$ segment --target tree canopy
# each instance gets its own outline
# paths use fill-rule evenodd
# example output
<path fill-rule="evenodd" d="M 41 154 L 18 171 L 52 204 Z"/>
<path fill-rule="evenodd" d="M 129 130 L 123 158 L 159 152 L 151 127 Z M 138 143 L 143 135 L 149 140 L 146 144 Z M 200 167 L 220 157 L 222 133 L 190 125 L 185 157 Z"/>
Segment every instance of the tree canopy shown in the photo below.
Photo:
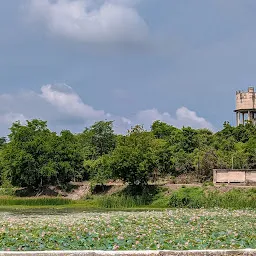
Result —
<path fill-rule="evenodd" d="M 103 184 L 111 179 L 117 179 L 133 185 L 144 185 L 161 177 L 170 176 L 177 176 L 190 173 L 200 181 L 212 180 L 212 168 L 256 168 L 256 127 L 250 123 L 233 128 L 228 122 L 224 123 L 223 129 L 215 133 L 205 129 L 194 129 L 190 127 L 177 128 L 161 121 L 155 121 L 152 125 L 150 130 L 146 130 L 140 125 L 131 128 L 126 134 L 118 135 L 114 133 L 112 121 L 100 121 L 95 123 L 90 127 L 85 128 L 81 133 L 74 134 L 66 129 L 59 134 L 50 130 L 46 121 L 36 119 L 29 121 L 24 125 L 17 121 L 11 126 L 8 138 L 0 137 L 0 182 L 9 181 L 13 186 L 38 188 L 49 185 L 64 185 L 72 181 L 90 180 L 96 183 Z"/>

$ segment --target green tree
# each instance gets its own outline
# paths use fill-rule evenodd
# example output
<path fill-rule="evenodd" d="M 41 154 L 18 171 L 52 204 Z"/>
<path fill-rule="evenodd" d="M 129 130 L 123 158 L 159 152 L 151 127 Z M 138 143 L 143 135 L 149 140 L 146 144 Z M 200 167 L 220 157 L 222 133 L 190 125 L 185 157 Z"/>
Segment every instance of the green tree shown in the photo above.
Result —
<path fill-rule="evenodd" d="M 52 141 L 53 158 L 55 165 L 54 169 L 61 175 L 58 175 L 58 183 L 63 184 L 68 183 L 70 180 L 75 181 L 81 181 L 86 175 L 83 165 L 83 158 L 79 150 L 79 146 L 77 141 L 77 137 L 68 130 L 63 130 L 60 134 L 60 136 L 55 136 L 55 140 Z M 51 156 L 48 158 L 51 159 Z"/>
<path fill-rule="evenodd" d="M 183 134 L 181 142 L 181 148 L 187 153 L 192 153 L 194 149 L 198 147 L 198 143 L 197 136 L 198 133 L 197 130 L 193 129 L 190 127 L 183 127 L 182 130 L 182 134 Z"/>
<path fill-rule="evenodd" d="M 212 180 L 213 169 L 217 168 L 218 167 L 218 163 L 217 156 L 215 149 L 214 149 L 210 147 L 208 148 L 206 148 L 200 152 L 198 161 L 199 160 L 197 168 L 197 176 L 200 182 L 209 181 L 211 178 Z"/>
<path fill-rule="evenodd" d="M 116 145 L 116 135 L 114 134 L 113 125 L 113 121 L 101 121 L 94 123 L 90 128 L 86 128 L 83 132 L 82 134 L 78 135 L 78 139 L 80 144 L 80 149 L 82 153 L 85 160 L 97 159 L 99 157 L 112 152 Z"/>
<path fill-rule="evenodd" d="M 255 169 L 256 167 L 256 136 L 251 136 L 247 143 L 245 145 L 245 149 L 244 149 L 248 157 L 248 167 L 251 169 Z"/>
<path fill-rule="evenodd" d="M 195 169 L 193 165 L 193 155 L 191 154 L 189 154 L 182 149 L 180 149 L 180 150 L 174 153 L 173 158 L 174 167 L 175 171 L 174 173 L 175 175 L 186 174 L 194 171 Z"/>
<path fill-rule="evenodd" d="M 113 177 L 112 171 L 110 165 L 110 156 L 108 155 L 104 155 L 94 160 L 85 160 L 84 163 L 84 167 L 87 171 L 92 182 L 97 184 L 104 185 L 107 181 Z"/>
<path fill-rule="evenodd" d="M 151 130 L 155 137 L 159 139 L 167 139 L 167 140 L 174 135 L 175 135 L 176 131 L 179 130 L 179 129 L 171 125 L 165 123 L 158 120 L 153 123 L 151 127 Z"/>
<path fill-rule="evenodd" d="M 83 160 L 78 157 L 74 144 L 73 135 L 69 132 L 62 132 L 60 136 L 50 131 L 47 127 L 47 123 L 40 120 L 33 120 L 31 121 L 27 121 L 27 125 L 22 125 L 18 122 L 14 123 L 10 129 L 11 133 L 9 136 L 10 141 L 4 148 L 2 152 L 3 166 L 3 174 L 4 178 L 10 180 L 12 184 L 16 186 L 37 188 L 46 185 L 65 184 L 71 180 L 76 174 L 75 170 L 79 172 L 83 166 Z"/>
<path fill-rule="evenodd" d="M 4 137 L 0 137 L 0 150 L 6 143 L 6 138 Z"/>
<path fill-rule="evenodd" d="M 119 142 L 117 146 L 113 152 L 111 156 L 111 167 L 113 171 L 114 176 L 132 185 L 146 185 L 150 177 L 152 177 L 153 171 L 157 166 L 154 156 L 152 145 L 152 142 L 154 138 L 153 134 L 144 130 L 142 126 L 136 126 L 128 132 L 128 135 L 123 137 Z"/>

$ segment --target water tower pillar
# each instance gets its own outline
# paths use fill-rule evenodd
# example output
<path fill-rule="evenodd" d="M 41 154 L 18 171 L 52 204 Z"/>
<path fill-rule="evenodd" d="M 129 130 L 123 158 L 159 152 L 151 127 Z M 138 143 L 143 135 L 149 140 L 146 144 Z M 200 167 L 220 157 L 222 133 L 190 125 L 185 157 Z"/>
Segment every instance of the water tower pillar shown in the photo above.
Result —
<path fill-rule="evenodd" d="M 236 125 L 239 126 L 240 124 L 240 113 L 238 112 L 236 112 Z"/>

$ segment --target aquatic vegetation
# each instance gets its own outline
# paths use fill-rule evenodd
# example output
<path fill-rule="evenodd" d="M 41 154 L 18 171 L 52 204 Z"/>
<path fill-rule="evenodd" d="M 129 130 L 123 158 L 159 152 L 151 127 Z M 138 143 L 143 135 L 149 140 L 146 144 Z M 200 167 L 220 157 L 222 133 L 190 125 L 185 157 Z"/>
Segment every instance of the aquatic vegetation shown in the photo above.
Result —
<path fill-rule="evenodd" d="M 159 212 L 155 211 L 141 212 L 110 212 L 104 213 L 92 212 L 88 213 L 84 212 L 78 213 L 55 215 L 20 214 L 0 213 L 0 246 L 1 250 L 56 250 L 65 249 L 72 250 L 81 249 L 86 250 L 90 249 L 107 250 L 131 250 L 154 249 L 223 249 L 256 248 L 256 221 L 255 223 L 256 212 L 252 210 L 237 210 L 233 211 L 221 209 L 214 209 L 210 210 L 200 209 L 177 209 Z"/>

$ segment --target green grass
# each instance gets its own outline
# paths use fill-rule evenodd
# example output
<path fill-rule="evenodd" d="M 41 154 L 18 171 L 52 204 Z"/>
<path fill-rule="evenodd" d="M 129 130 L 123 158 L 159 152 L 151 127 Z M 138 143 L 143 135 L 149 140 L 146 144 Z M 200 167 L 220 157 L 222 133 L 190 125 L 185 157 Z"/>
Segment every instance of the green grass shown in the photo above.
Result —
<path fill-rule="evenodd" d="M 73 204 L 74 202 L 72 200 L 58 197 L 42 197 L 34 198 L 36 197 L 31 198 L 27 198 L 11 197 L 5 196 L 7 197 L 0 197 L 0 206 L 15 206 L 19 205 L 28 206 L 53 206 L 62 205 Z"/>
<path fill-rule="evenodd" d="M 117 196 L 113 195 L 115 196 L 106 196 L 98 197 L 96 200 L 98 207 L 103 208 L 117 209 L 126 208 L 133 208 L 141 206 L 145 206 L 147 204 L 144 198 L 140 196 L 133 196 L 135 197 L 122 195 L 121 196 Z"/>
<path fill-rule="evenodd" d="M 34 197 L 28 198 L 24 197 L 4 196 L 0 197 L 0 210 L 6 208 L 26 208 L 33 207 L 37 208 L 52 207 L 80 208 L 89 209 L 130 209 L 141 208 L 145 209 L 164 208 L 215 208 L 248 209 L 256 209 L 256 188 L 244 189 L 233 189 L 227 192 L 221 192 L 213 187 L 209 188 L 204 186 L 205 187 L 183 187 L 174 191 L 168 191 L 165 189 L 159 189 L 152 194 L 144 192 L 139 195 L 128 194 L 127 191 L 118 193 L 113 195 L 92 195 L 83 200 L 77 200 L 77 201 L 59 197 Z"/>

